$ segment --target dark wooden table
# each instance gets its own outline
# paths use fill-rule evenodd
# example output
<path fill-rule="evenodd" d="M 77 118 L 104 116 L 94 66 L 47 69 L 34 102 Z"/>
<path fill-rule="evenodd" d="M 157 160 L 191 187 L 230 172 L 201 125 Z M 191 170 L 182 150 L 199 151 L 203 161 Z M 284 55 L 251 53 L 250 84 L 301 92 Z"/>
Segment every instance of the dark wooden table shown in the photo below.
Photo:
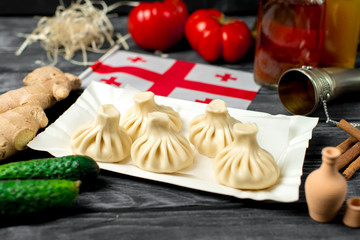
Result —
<path fill-rule="evenodd" d="M 1 218 L 0 239 L 103 239 L 243 239 L 294 239 L 299 238 L 354 239 L 359 238 L 359 230 L 346 227 L 342 222 L 343 207 L 335 220 L 329 223 L 319 223 L 312 220 L 308 215 L 304 192 L 304 183 L 308 174 L 321 165 L 321 149 L 327 146 L 335 146 L 349 136 L 338 128 L 326 123 L 324 112 L 320 109 L 311 115 L 320 118 L 306 153 L 300 187 L 300 199 L 292 203 L 282 203 L 241 199 L 194 190 L 109 172 L 103 170 L 94 184 L 82 188 L 79 197 L 71 208 L 62 212 L 52 212 L 36 218 L 29 219 L 23 218 L 7 220 Z M 0 17 L 0 93 L 22 86 L 22 78 L 37 67 L 35 60 L 47 61 L 45 53 L 38 43 L 32 45 L 20 56 L 15 56 L 15 52 L 24 40 L 18 37 L 17 33 L 30 33 L 35 27 L 38 19 L 15 17 Z M 352 122 L 360 121 L 360 101 L 357 95 L 338 98 L 329 105 L 330 115 L 336 120 L 343 118 Z M 275 90 L 262 88 L 248 109 L 276 114 L 288 114 L 281 104 Z M 169 52 L 169 57 L 201 63 L 206 63 L 184 41 L 180 46 Z M 82 92 L 74 91 L 70 97 L 47 111 L 48 116 L 52 122 L 69 107 Z M 214 64 L 236 69 L 253 71 L 253 55 L 251 50 L 244 59 L 234 65 L 218 62 Z M 5 161 L 16 161 L 49 156 L 48 153 L 27 149 Z M 360 173 L 357 173 L 348 183 L 348 197 L 360 196 Z M 85 68 L 60 59 L 56 66 L 64 71 L 79 75 Z M 126 35 L 126 17 L 112 18 L 116 31 Z M 152 54 L 139 48 L 129 39 L 130 51 Z M 242 17 L 251 27 L 255 20 L 255 16 Z M 102 56 L 98 54 L 90 54 L 90 59 L 95 60 Z"/>

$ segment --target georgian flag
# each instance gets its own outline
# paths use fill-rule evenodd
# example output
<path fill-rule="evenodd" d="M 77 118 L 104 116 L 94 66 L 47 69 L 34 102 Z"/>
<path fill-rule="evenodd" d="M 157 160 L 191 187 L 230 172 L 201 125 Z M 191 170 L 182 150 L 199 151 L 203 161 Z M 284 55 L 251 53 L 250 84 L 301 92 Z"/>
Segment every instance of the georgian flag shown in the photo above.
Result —
<path fill-rule="evenodd" d="M 100 81 L 115 87 L 124 87 L 129 84 L 141 91 L 151 91 L 157 95 L 198 102 L 208 103 L 215 99 L 221 99 L 225 101 L 228 107 L 246 109 L 256 95 L 260 87 L 254 82 L 252 73 L 220 67 L 177 60 L 115 49 L 106 54 L 88 69 L 80 75 L 84 88 L 92 81 Z"/>

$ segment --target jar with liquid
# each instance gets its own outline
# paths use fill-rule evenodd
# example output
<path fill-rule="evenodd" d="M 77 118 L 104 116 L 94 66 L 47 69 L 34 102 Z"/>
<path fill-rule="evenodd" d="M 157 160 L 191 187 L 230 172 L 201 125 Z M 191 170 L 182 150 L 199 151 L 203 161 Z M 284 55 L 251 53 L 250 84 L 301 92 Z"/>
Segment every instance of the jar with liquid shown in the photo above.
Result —
<path fill-rule="evenodd" d="M 280 76 L 287 70 L 294 67 L 300 67 L 304 65 L 313 66 L 318 66 L 324 35 L 324 22 L 326 6 L 325 0 L 260 0 L 259 7 L 255 48 L 254 75 L 255 81 L 262 85 L 277 87 Z"/>
<path fill-rule="evenodd" d="M 321 52 L 320 63 L 320 67 L 335 67 L 354 68 L 359 39 L 360 21 L 360 0 L 326 0 L 325 34 L 323 47 Z"/>

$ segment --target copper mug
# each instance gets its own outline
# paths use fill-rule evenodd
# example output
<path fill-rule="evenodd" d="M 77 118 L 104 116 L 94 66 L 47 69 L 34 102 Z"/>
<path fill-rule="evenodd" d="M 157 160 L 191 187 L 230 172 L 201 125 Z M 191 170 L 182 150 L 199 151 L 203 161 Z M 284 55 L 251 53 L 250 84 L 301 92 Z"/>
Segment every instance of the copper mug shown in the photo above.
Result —
<path fill-rule="evenodd" d="M 299 68 L 293 68 L 286 71 L 280 76 L 278 87 L 278 93 L 280 100 L 287 111 L 295 115 L 308 115 L 315 111 L 320 106 L 323 101 L 327 102 L 345 93 L 360 91 L 360 70 L 334 67 L 324 68 L 317 68 L 309 66 L 304 66 Z"/>

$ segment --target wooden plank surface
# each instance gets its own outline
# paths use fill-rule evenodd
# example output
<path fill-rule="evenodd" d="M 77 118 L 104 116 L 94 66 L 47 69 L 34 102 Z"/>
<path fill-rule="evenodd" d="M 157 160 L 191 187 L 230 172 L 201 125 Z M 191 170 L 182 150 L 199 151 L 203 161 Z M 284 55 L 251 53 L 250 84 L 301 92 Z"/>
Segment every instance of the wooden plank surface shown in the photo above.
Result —
<path fill-rule="evenodd" d="M 83 186 L 80 194 L 74 205 L 66 211 L 48 214 L 34 219 L 0 219 L 0 239 L 153 239 L 267 239 L 271 238 L 282 239 L 311 239 L 315 238 L 356 239 L 360 232 L 356 229 L 351 229 L 342 224 L 343 208 L 332 223 L 321 224 L 314 221 L 308 216 L 304 192 L 304 181 L 309 173 L 321 165 L 321 149 L 327 146 L 335 146 L 348 137 L 346 133 L 327 123 L 323 112 L 320 108 L 312 116 L 321 118 L 315 130 L 305 157 L 299 201 L 292 203 L 281 203 L 241 199 L 179 187 L 168 184 L 145 180 L 106 171 L 102 171 L 98 179 L 91 185 Z M 22 86 L 22 78 L 36 67 L 35 60 L 47 61 L 44 51 L 38 43 L 34 43 L 20 56 L 13 55 L 23 41 L 17 34 L 30 32 L 36 25 L 38 19 L 14 17 L 0 17 L 0 93 Z M 329 105 L 329 110 L 332 117 L 337 120 L 344 118 L 350 121 L 360 121 L 360 107 L 359 98 L 357 94 L 340 98 Z M 262 88 L 248 109 L 275 114 L 288 114 L 281 104 L 275 90 Z M 201 63 L 206 63 L 183 41 L 182 45 L 170 51 L 168 57 Z M 46 111 L 51 121 L 56 120 L 76 99 L 82 91 L 76 91 L 67 99 Z M 219 62 L 213 64 L 252 72 L 254 56 L 250 53 L 236 65 Z M 5 161 L 14 161 L 49 156 L 49 154 L 28 149 Z M 348 183 L 348 197 L 360 196 L 360 175 L 358 172 Z M 74 65 L 61 59 L 57 66 L 64 71 L 79 74 L 86 68 Z M 123 34 L 127 34 L 125 17 L 111 19 L 117 31 Z M 153 54 L 140 49 L 129 39 L 131 51 Z M 242 17 L 251 27 L 254 22 L 255 17 Z M 92 61 L 97 59 L 102 55 L 90 54 Z"/>

